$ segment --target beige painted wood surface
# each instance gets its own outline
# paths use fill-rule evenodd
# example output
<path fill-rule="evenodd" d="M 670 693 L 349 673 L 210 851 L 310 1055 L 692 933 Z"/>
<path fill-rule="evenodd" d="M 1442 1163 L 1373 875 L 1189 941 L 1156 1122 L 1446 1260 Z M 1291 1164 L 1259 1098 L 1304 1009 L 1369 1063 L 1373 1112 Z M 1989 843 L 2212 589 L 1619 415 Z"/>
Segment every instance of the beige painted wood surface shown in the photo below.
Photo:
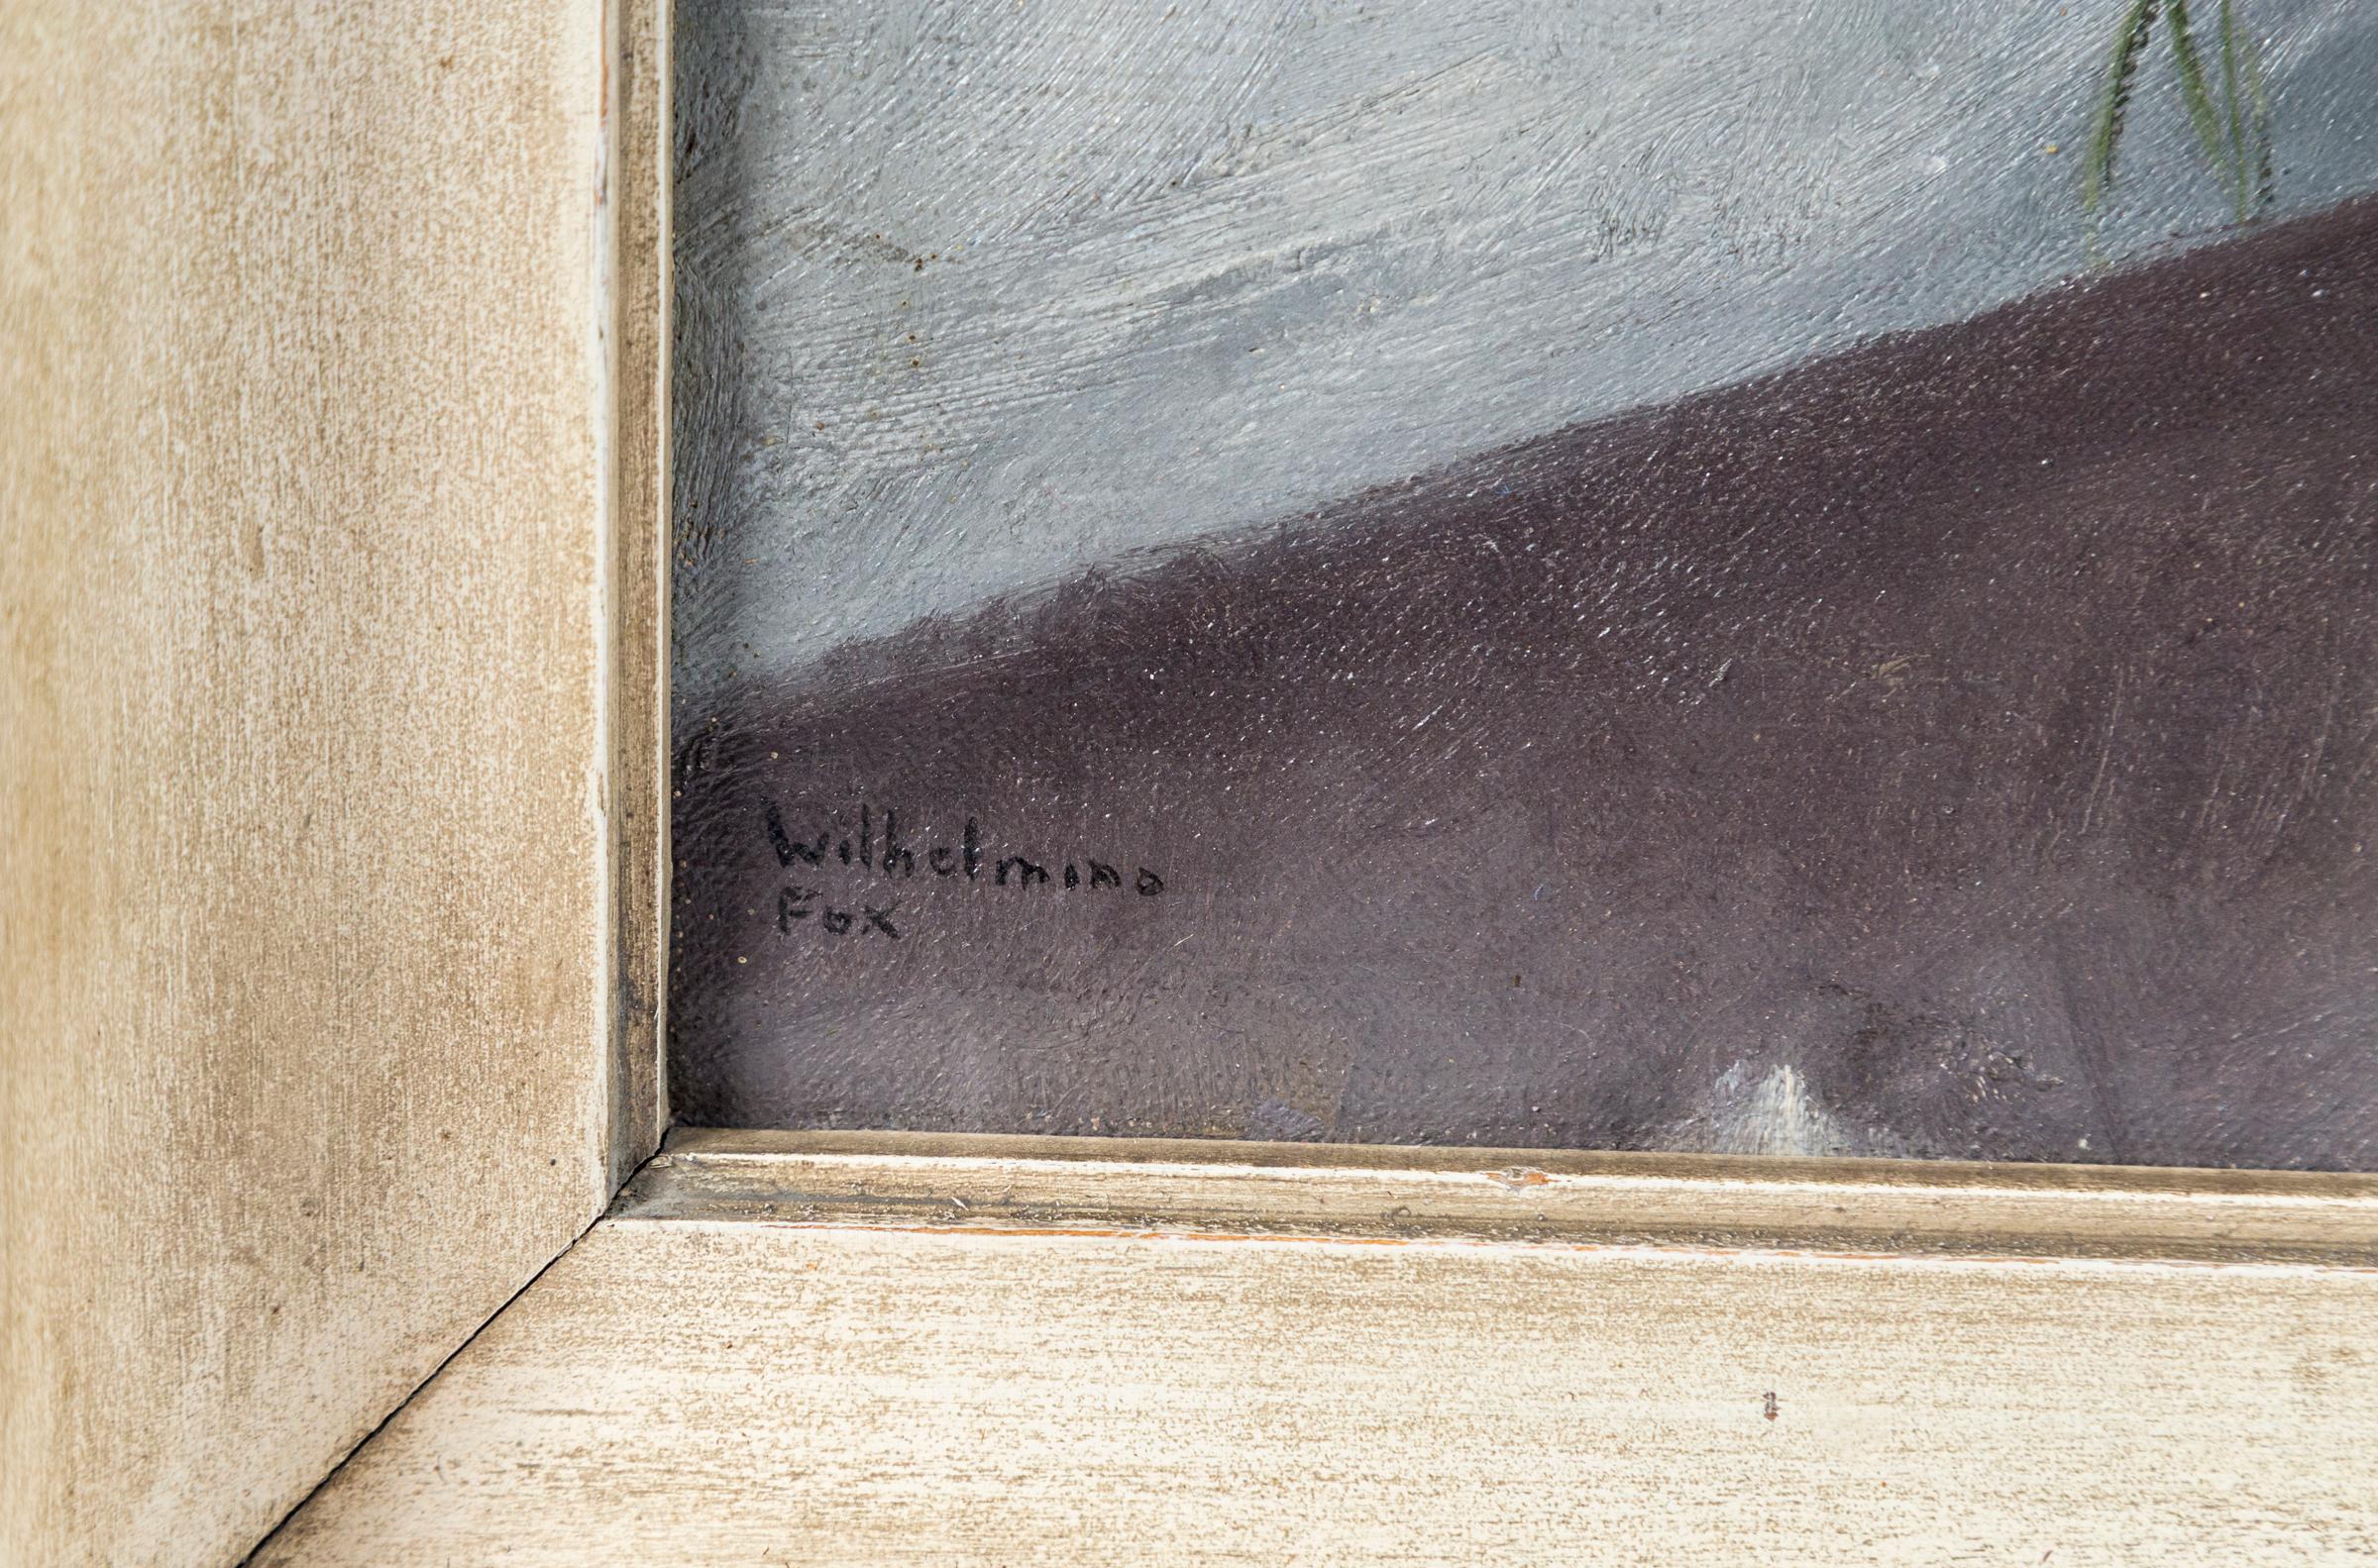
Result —
<path fill-rule="evenodd" d="M 597 1 L 14 1 L 0 8 L 0 1562 L 210 1563 L 235 1559 L 601 1207 L 611 1102 L 605 947 L 602 567 L 612 471 L 606 354 L 606 23 Z"/>
<path fill-rule="evenodd" d="M 613 1216 L 856 1223 L 997 1230 L 1060 1228 L 1118 1234 L 1182 1225 L 1273 1237 L 1302 1235 L 1653 1244 L 1706 1248 L 2378 1264 L 2378 1176 L 2302 1173 L 1243 1142 L 680 1128 L 619 1198 Z"/>
<path fill-rule="evenodd" d="M 1512 1563 L 2341 1563 L 2378 1550 L 2378 1289 L 2368 1194 L 2295 1195 L 2347 1263 L 2159 1262 L 2138 1251 L 2162 1221 L 2127 1227 L 2129 1256 L 2097 1256 L 2138 1190 L 2068 1195 L 2030 1257 L 1692 1246 L 1694 1197 L 1740 1210 L 1811 1186 L 1849 1231 L 1878 1232 L 1921 1183 L 1861 1194 L 1819 1171 L 1644 1169 L 1532 1183 L 1510 1163 L 1416 1174 L 1344 1166 L 1041 1157 L 742 1154 L 733 1198 L 688 1186 L 685 1141 L 620 1215 L 589 1233 L 348 1464 L 259 1554 L 264 1564 L 1378 1562 Z M 1641 1241 L 1471 1240 L 1562 1180 L 1604 1183 L 1562 1194 L 1569 1225 Z M 1398 1203 L 1329 1235 L 1288 1195 L 1346 1202 L 1362 1180 L 1393 1185 Z M 1944 1230 L 1980 1237 L 2009 1190 L 1951 1176 L 1970 1201 Z M 789 1204 L 778 1221 L 702 1216 L 755 1202 Z M 1011 1184 L 1006 1213 L 974 1211 Z"/>
<path fill-rule="evenodd" d="M 668 858 L 669 541 L 674 531 L 670 497 L 672 225 L 671 0 L 610 0 L 604 11 L 611 70 L 605 213 L 609 256 L 610 513 L 603 624 L 610 638 L 603 714 L 610 827 L 608 880 L 612 1085 L 608 1177 L 613 1189 L 656 1149 L 666 1125 L 665 1040 Z"/>

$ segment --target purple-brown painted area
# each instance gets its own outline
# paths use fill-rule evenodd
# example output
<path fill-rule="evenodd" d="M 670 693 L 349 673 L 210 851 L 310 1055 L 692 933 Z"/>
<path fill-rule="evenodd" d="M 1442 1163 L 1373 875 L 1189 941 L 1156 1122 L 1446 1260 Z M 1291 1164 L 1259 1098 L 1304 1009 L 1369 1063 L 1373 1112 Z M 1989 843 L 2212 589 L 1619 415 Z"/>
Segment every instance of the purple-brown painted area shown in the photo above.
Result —
<path fill-rule="evenodd" d="M 1821 1147 L 1910 1155 L 2371 1169 L 2378 1161 L 2378 204 L 2365 203 L 1687 402 L 1555 435 L 1205 551 L 1104 574 L 843 653 L 680 734 L 672 1096 L 692 1122 L 1679 1148 L 1739 1146 L 1741 1115 L 1800 1114 Z"/>

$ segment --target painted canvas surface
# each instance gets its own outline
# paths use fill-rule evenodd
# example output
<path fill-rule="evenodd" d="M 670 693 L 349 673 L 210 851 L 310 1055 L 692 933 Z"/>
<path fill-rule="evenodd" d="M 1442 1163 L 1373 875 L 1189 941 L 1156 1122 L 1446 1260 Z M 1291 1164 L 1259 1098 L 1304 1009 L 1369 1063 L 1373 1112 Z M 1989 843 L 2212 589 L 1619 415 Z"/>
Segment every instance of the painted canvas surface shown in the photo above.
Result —
<path fill-rule="evenodd" d="M 1892 0 L 1105 4 L 700 1 L 680 7 L 673 1107 L 691 1122 L 2373 1169 L 2378 1155 L 2378 9 L 2341 0 L 1924 7 Z"/>

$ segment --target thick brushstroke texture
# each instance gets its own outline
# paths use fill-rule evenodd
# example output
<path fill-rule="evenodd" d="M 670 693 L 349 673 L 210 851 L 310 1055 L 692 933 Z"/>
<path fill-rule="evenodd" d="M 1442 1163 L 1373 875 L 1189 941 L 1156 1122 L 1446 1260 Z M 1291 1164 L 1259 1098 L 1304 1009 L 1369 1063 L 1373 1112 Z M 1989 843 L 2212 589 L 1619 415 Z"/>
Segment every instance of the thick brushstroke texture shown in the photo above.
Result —
<path fill-rule="evenodd" d="M 2378 879 L 2372 875 L 2378 451 L 2378 205 L 2366 202 L 1750 383 L 1523 444 L 1264 531 L 854 646 L 681 732 L 674 1095 L 691 1122 L 1292 1136 L 1608 1147 L 1814 1146 L 1921 1155 L 2370 1169 L 2378 1156 Z M 781 865 L 763 821 L 769 801 L 798 840 L 870 822 L 874 867 Z M 895 904 L 899 939 L 776 917 L 788 882 L 816 888 L 823 908 Z M 984 875 L 935 878 L 926 858 L 979 818 Z M 1062 888 L 1058 868 L 1093 856 L 1121 867 L 1123 889 Z M 991 865 L 1021 852 L 1050 867 L 1050 885 L 993 887 Z M 915 877 L 885 874 L 885 810 L 918 860 Z"/>
<path fill-rule="evenodd" d="M 1746 0 L 700 0 L 679 12 L 677 476 L 682 546 L 674 600 L 680 727 L 703 721 L 738 679 L 785 678 L 840 643 L 1060 580 L 1125 552 L 1251 526 L 1515 441 L 1778 370 L 1880 334 L 1962 320 L 2033 292 L 2085 264 L 2081 160 L 2122 1 L 1931 6 L 1881 0 L 1763 6 Z M 2372 189 L 2378 151 L 2378 9 L 2360 0 L 2245 0 L 2276 103 L 2277 214 L 2312 213 Z M 2231 203 L 2202 157 L 2162 48 L 2140 67 L 2101 242 L 2111 257 L 2218 237 Z"/>

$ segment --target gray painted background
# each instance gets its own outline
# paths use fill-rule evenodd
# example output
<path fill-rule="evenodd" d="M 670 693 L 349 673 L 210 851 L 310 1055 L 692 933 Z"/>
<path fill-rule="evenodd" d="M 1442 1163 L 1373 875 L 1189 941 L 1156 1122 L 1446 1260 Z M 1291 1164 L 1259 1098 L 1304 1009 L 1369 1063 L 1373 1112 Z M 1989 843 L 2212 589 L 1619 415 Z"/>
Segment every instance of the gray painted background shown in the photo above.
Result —
<path fill-rule="evenodd" d="M 2083 267 L 2077 163 L 2118 7 L 2108 0 L 1950 6 L 1892 0 L 1316 3 L 791 3 L 692 0 L 681 9 L 679 725 L 701 724 L 749 683 L 794 684 L 815 655 L 1152 545 L 1245 528 L 1482 449 L 1779 366 L 1881 331 L 1961 319 Z M 2282 214 L 2371 188 L 2378 161 L 2378 7 L 2347 0 L 2250 0 L 2244 14 L 2269 41 Z M 2225 204 L 2189 145 L 2161 39 L 2144 66 L 2106 245 L 2115 255 L 2216 237 Z"/>

